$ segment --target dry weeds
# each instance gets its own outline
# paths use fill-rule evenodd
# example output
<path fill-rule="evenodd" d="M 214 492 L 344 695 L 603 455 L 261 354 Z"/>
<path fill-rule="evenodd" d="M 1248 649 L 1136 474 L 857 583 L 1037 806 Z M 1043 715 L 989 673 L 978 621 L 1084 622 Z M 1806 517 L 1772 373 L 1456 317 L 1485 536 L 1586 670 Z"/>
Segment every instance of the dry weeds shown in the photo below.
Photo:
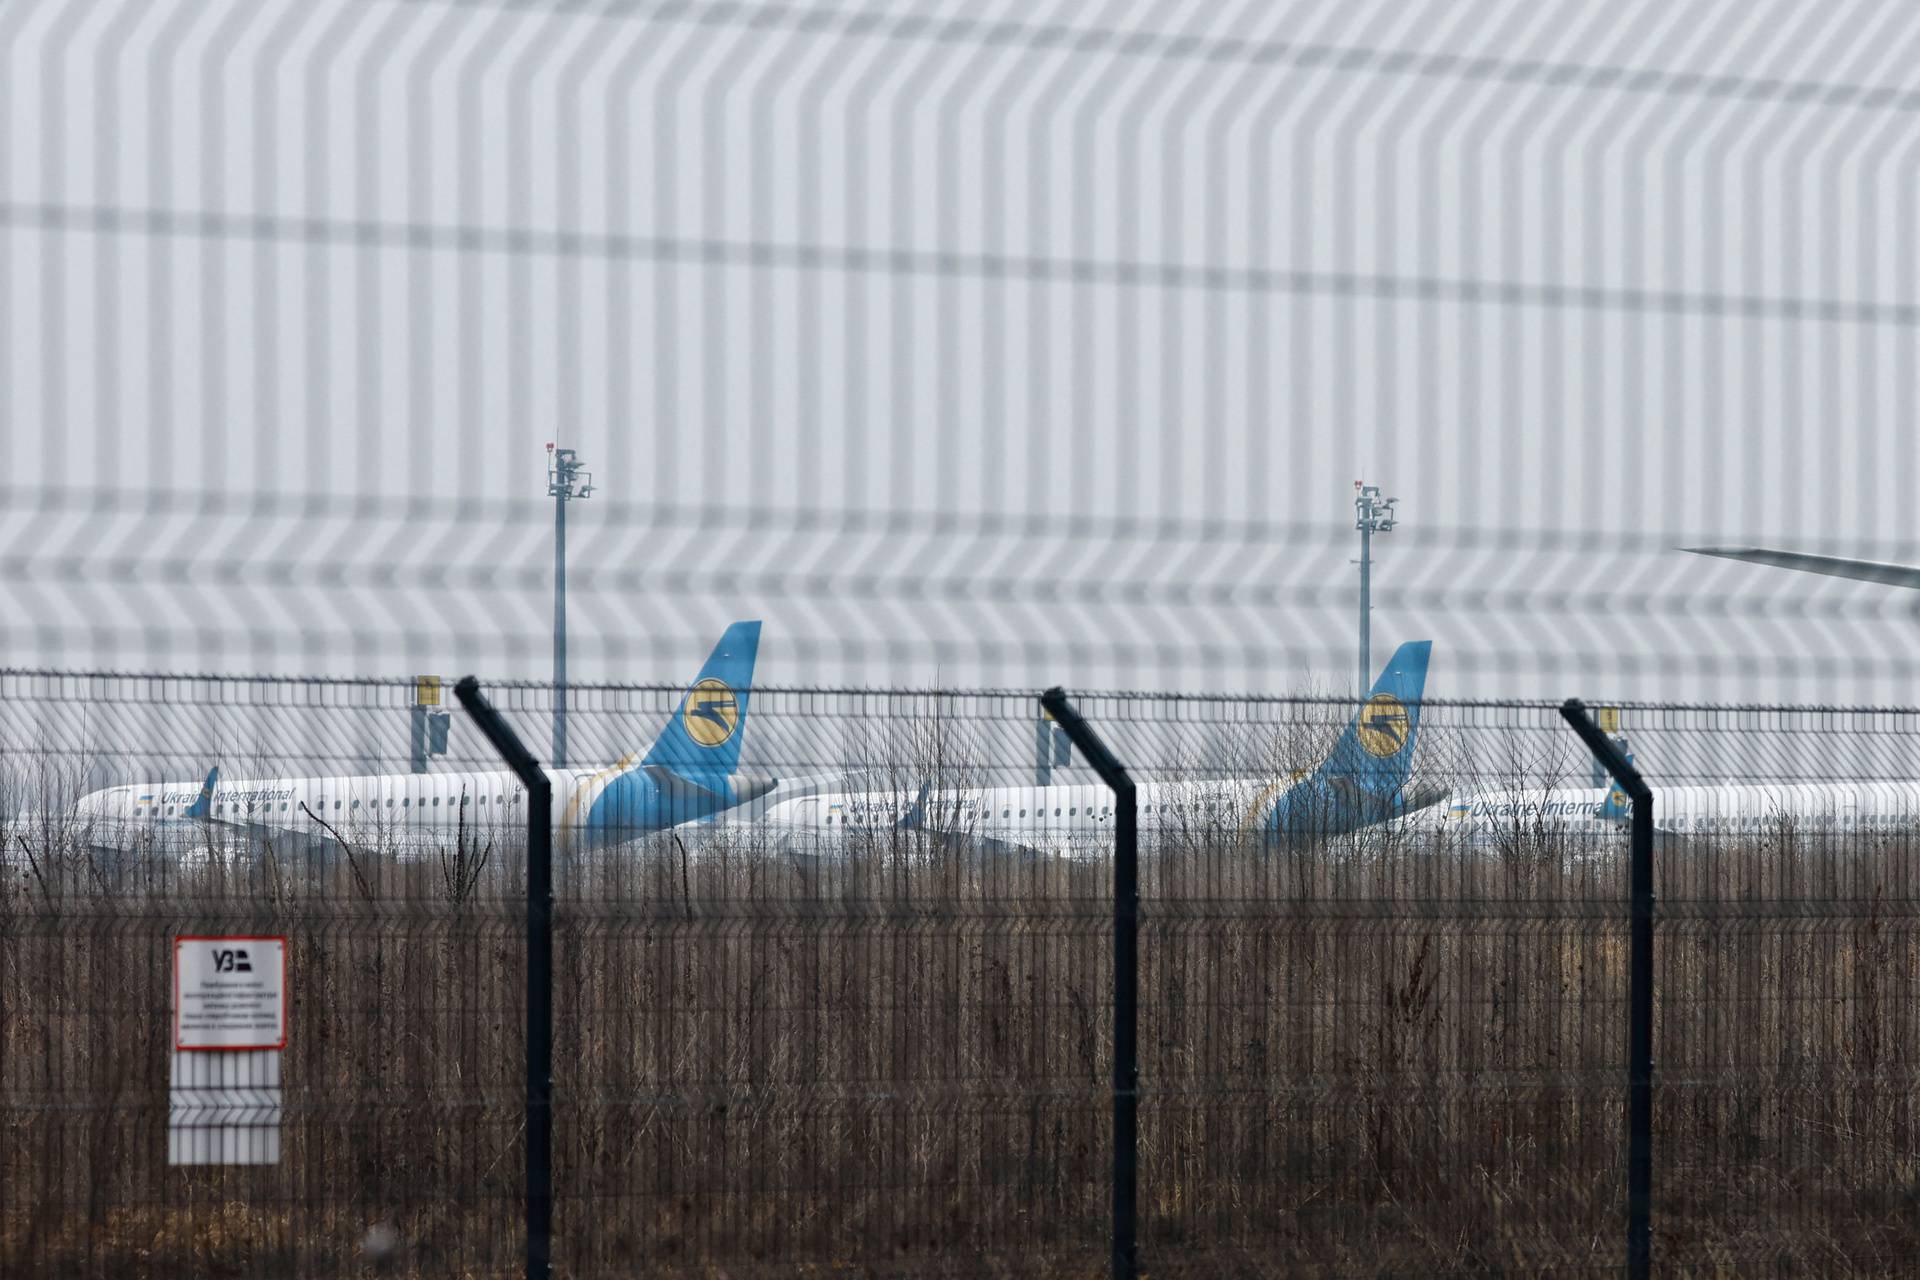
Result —
<path fill-rule="evenodd" d="M 562 1273 L 1100 1275 L 1106 1265 L 1110 1013 L 1107 872 L 1101 865 L 972 856 L 892 833 L 816 860 L 731 841 L 662 839 L 565 869 L 557 943 L 557 1255 Z M 176 869 L 106 863 L 43 833 L 33 860 L 10 859 L 0 909 L 0 1268 L 6 1275 L 512 1275 L 518 1273 L 523 969 L 515 853 L 321 867 L 285 849 Z M 1142 984 L 1142 1253 L 1151 1275 L 1604 1271 L 1623 1258 L 1624 860 L 1521 833 L 1499 848 L 1413 847 L 1386 837 L 1270 853 L 1199 831 L 1148 850 Z M 1748 846 L 1672 845 L 1662 849 L 1655 1244 L 1666 1266 L 1708 1273 L 1890 1273 L 1920 1254 L 1915 1199 L 1916 936 L 1910 838 L 1813 841 L 1784 832 Z M 274 1169 L 170 1170 L 165 1164 L 168 939 L 225 929 L 289 934 L 293 1005 L 283 1163 Z M 362 1252 L 369 1230 L 387 1225 L 399 1244 L 383 1273 Z"/>

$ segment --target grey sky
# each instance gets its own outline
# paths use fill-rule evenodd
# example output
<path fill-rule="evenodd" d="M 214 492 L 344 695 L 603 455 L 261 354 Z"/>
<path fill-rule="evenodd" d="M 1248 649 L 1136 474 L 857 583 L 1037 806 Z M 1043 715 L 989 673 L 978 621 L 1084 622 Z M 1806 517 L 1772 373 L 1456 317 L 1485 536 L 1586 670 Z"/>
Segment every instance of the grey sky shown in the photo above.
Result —
<path fill-rule="evenodd" d="M 385 674 L 425 669 L 545 674 L 549 551 L 542 445 L 578 446 L 605 487 L 574 519 L 574 672 L 579 679 L 678 680 L 731 617 L 767 618 L 762 680 L 1287 690 L 1309 675 L 1346 682 L 1353 642 L 1351 482 L 1362 474 L 1401 497 L 1406 525 L 1381 544 L 1375 647 L 1432 635 L 1436 695 L 1913 701 L 1913 600 L 1871 585 L 1796 579 L 1672 554 L 1685 541 L 1765 541 L 1888 558 L 1920 558 L 1911 534 L 1920 196 L 1920 15 L 1894 3 L 1500 4 L 12 3 L 0 19 L 0 417 L 10 445 L 0 581 L 10 664 Z"/>

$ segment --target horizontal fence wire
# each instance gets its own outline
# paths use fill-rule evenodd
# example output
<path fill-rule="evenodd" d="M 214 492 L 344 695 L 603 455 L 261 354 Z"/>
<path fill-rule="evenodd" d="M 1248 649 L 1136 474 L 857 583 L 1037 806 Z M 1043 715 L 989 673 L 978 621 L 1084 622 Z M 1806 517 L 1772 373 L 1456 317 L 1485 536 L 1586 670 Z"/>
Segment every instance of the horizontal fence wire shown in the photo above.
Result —
<path fill-rule="evenodd" d="M 1111 797 L 1020 691 L 754 689 L 732 724 L 742 800 L 716 807 L 689 792 L 653 813 L 618 799 L 639 755 L 688 719 L 681 689 L 589 685 L 572 691 L 577 767 L 555 773 L 555 1261 L 559 1274 L 701 1274 L 826 1269 L 1095 1274 L 1108 1256 L 1112 1005 Z M 524 801 L 470 724 L 457 720 L 424 774 L 369 765 L 405 750 L 412 683 L 7 674 L 0 1104 L 7 1130 L 0 1263 L 9 1274 L 355 1274 L 377 1260 L 403 1274 L 518 1274 L 524 1011 Z M 1627 929 L 1626 827 L 1553 706 L 1411 702 L 1404 720 L 1369 721 L 1347 701 L 1075 694 L 1141 787 L 1139 1252 L 1147 1274 L 1614 1273 L 1624 1264 Z M 1920 826 L 1914 710 L 1633 706 L 1618 723 L 1656 792 L 1655 1252 L 1661 1268 L 1880 1272 L 1900 1265 L 1901 1175 L 1920 1137 L 1909 1103 L 1920 1027 L 1911 1015 L 1920 897 L 1910 866 Z M 275 1166 L 168 1167 L 171 939 L 223 934 L 286 936 L 290 1008 Z M 551 689 L 508 683 L 488 694 L 533 743 L 551 717 Z M 177 811 L 219 765 L 204 818 Z"/>

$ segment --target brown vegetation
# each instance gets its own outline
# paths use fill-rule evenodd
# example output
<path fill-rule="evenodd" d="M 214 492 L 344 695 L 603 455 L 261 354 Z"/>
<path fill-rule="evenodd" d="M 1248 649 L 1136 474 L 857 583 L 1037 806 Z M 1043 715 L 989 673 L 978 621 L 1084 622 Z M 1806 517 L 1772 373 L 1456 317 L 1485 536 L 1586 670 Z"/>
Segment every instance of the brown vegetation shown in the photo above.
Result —
<path fill-rule="evenodd" d="M 558 1259 L 561 1274 L 1103 1274 L 1107 1226 L 1110 904 L 1104 864 L 971 856 L 896 832 L 797 855 L 721 834 L 664 838 L 565 867 L 556 951 Z M 42 834 L 9 854 L 0 913 L 0 1267 L 4 1275 L 375 1274 L 362 1247 L 370 1229 L 389 1225 L 399 1241 L 387 1275 L 512 1275 L 518 1269 L 523 985 L 519 860 L 514 850 L 318 866 L 302 850 L 117 865 Z M 1624 850 L 1570 849 L 1524 831 L 1498 849 L 1419 848 L 1383 835 L 1273 853 L 1200 832 L 1148 849 L 1142 946 L 1142 1256 L 1151 1275 L 1609 1271 L 1623 1259 Z M 1915 1255 L 1916 902 L 1907 839 L 1813 842 L 1785 832 L 1749 846 L 1668 845 L 1662 849 L 1655 1231 L 1663 1264 L 1712 1272 L 1890 1273 Z M 266 1170 L 166 1168 L 168 939 L 222 929 L 289 934 L 293 1001 L 282 1164 Z"/>

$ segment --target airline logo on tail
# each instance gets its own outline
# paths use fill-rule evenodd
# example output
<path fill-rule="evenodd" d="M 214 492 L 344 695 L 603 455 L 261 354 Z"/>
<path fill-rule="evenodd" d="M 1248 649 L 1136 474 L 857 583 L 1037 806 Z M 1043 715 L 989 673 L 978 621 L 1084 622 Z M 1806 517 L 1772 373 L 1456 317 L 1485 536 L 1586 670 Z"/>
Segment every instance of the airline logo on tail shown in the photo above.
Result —
<path fill-rule="evenodd" d="M 567 805 L 565 829 L 582 822 L 596 840 L 620 840 L 708 816 L 766 794 L 778 781 L 770 776 L 736 773 L 746 731 L 761 623 L 749 621 L 732 624 L 725 632 L 643 759 L 635 753 L 580 785 Z"/>
<path fill-rule="evenodd" d="M 740 712 L 738 699 L 731 688 L 720 679 L 708 678 L 699 681 L 689 692 L 683 712 L 683 723 L 689 738 L 701 747 L 712 748 L 723 745 L 732 737 L 738 726 Z"/>
<path fill-rule="evenodd" d="M 761 623 L 755 621 L 735 623 L 728 628 L 693 681 L 658 739 L 642 760 L 643 767 L 659 767 L 690 778 L 709 779 L 734 772 L 744 740 Z"/>
<path fill-rule="evenodd" d="M 1407 783 L 1418 734 L 1421 706 L 1431 651 L 1431 641 L 1415 641 L 1400 645 L 1326 758 L 1310 776 L 1293 782 L 1267 812 L 1264 822 L 1272 834 L 1335 834 L 1378 822 L 1405 808 L 1409 801 L 1401 789 Z M 1256 802 L 1255 813 L 1267 807 L 1269 797 L 1283 784 L 1275 783 Z"/>
<path fill-rule="evenodd" d="M 1632 801 L 1617 782 L 1612 782 L 1604 800 L 1595 814 L 1602 819 L 1625 820 L 1631 818 L 1632 808 Z M 1632 763 L 1632 757 L 1629 753 L 1627 757 L 1628 762 Z"/>
<path fill-rule="evenodd" d="M 1356 727 L 1359 744 L 1372 756 L 1384 759 L 1393 757 L 1405 749 L 1410 737 L 1410 719 L 1405 705 L 1392 694 L 1383 692 L 1373 695 L 1362 708 Z"/>

